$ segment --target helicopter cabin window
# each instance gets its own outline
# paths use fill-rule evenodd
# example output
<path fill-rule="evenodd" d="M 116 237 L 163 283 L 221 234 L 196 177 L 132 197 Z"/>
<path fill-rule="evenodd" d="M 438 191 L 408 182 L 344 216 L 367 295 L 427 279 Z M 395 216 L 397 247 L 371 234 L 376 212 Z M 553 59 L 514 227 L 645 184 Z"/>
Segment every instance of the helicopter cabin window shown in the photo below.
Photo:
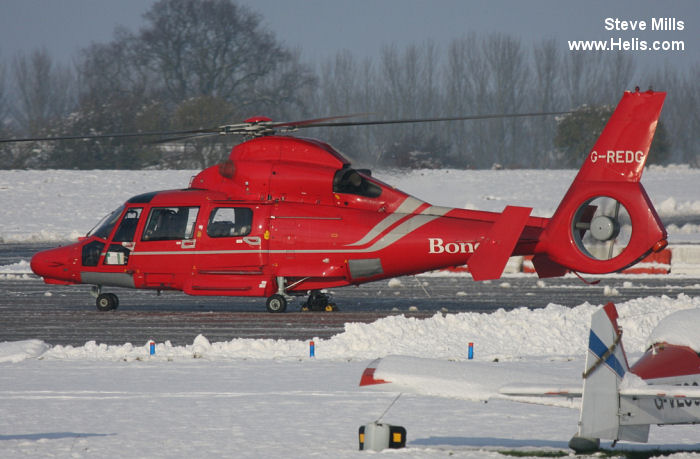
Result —
<path fill-rule="evenodd" d="M 368 197 L 375 198 L 380 196 L 382 191 L 379 186 L 371 182 L 361 175 L 355 169 L 349 168 L 344 168 L 336 172 L 333 182 L 333 191 L 336 193 L 340 193 L 353 194 Z"/>
<path fill-rule="evenodd" d="M 252 224 L 252 210 L 248 208 L 219 207 L 212 210 L 207 227 L 207 232 L 208 236 L 213 238 L 224 237 L 239 237 L 248 235 L 250 233 Z"/>
<path fill-rule="evenodd" d="M 199 209 L 198 207 L 157 207 L 151 209 L 142 238 L 143 241 L 178 240 L 184 240 L 193 238 L 196 219 Z"/>

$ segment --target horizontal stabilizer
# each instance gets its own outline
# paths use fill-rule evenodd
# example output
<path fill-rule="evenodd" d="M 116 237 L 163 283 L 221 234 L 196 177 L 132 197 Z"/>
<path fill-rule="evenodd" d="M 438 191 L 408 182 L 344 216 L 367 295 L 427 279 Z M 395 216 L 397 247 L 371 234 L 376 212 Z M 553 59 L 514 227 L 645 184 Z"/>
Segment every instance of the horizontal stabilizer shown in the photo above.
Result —
<path fill-rule="evenodd" d="M 469 259 L 467 264 L 473 279 L 477 281 L 499 279 L 520 237 L 530 215 L 532 208 L 512 206 L 507 206 L 493 225 L 484 239 Z"/>
<path fill-rule="evenodd" d="M 619 393 L 621 397 L 638 399 L 647 398 L 677 398 L 691 401 L 700 400 L 700 386 L 658 385 L 654 384 L 641 387 L 622 388 Z"/>

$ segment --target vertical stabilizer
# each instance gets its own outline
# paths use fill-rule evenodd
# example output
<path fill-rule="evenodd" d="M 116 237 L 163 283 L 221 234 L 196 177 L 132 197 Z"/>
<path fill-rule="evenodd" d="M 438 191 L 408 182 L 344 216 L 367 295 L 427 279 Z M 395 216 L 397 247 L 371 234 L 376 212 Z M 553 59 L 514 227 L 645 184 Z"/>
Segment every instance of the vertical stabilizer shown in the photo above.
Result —
<path fill-rule="evenodd" d="M 577 436 L 590 439 L 598 439 L 602 438 L 615 440 L 620 439 L 619 410 L 620 403 L 618 391 L 619 385 L 629 368 L 621 339 L 622 332 L 617 323 L 617 311 L 613 303 L 608 303 L 605 307 L 594 313 L 591 320 L 588 351 L 585 368 L 583 375 L 584 381 L 580 420 Z"/>
<path fill-rule="evenodd" d="M 595 274 L 619 271 L 638 262 L 652 251 L 662 249 L 666 244 L 666 231 L 640 181 L 666 94 L 662 92 L 626 92 L 623 96 L 539 240 L 532 263 L 541 277 L 561 275 L 567 270 Z"/>

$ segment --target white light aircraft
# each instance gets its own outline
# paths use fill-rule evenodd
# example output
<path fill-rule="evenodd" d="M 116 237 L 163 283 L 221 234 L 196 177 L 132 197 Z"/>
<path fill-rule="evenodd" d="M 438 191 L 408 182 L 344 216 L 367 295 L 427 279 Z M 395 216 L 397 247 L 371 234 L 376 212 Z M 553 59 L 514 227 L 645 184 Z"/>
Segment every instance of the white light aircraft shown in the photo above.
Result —
<path fill-rule="evenodd" d="M 601 439 L 616 441 L 647 442 L 651 425 L 700 424 L 700 308 L 678 311 L 664 318 L 653 331 L 648 341 L 651 345 L 637 362 L 630 368 L 622 342 L 622 330 L 617 323 L 618 313 L 613 303 L 609 303 L 592 315 L 587 357 L 583 374 L 583 387 L 568 387 L 569 381 L 558 375 L 549 376 L 548 386 L 524 383 L 533 374 L 517 364 L 508 365 L 477 361 L 455 362 L 400 356 L 390 356 L 373 361 L 364 371 L 359 385 L 394 392 L 407 392 L 471 400 L 505 399 L 520 402 L 564 406 L 573 406 L 571 399 L 581 398 L 578 430 L 568 445 L 577 452 L 589 452 L 599 448 Z"/>

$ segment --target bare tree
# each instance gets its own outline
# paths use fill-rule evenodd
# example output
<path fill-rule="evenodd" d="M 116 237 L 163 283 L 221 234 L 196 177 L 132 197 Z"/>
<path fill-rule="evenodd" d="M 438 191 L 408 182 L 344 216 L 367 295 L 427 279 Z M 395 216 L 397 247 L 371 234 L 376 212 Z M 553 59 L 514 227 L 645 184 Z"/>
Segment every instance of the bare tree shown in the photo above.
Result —
<path fill-rule="evenodd" d="M 147 68 L 147 60 L 140 52 L 138 38 L 126 29 L 122 28 L 116 28 L 113 41 L 105 44 L 93 44 L 81 51 L 80 60 L 78 66 L 78 76 L 80 85 L 80 97 L 84 103 L 88 99 L 102 104 L 112 99 L 130 98 L 134 97 L 141 98 L 154 96 L 158 79 L 156 75 L 149 72 Z"/>
<path fill-rule="evenodd" d="M 251 104 L 241 104 L 234 100 L 228 101 L 243 109 L 249 114 L 252 110 L 277 119 L 298 119 L 307 112 L 312 104 L 311 90 L 317 86 L 318 78 L 309 66 L 301 61 L 301 55 L 299 50 L 284 52 L 284 58 L 278 59 L 267 73 L 258 78 L 252 87 L 253 95 Z"/>
<path fill-rule="evenodd" d="M 0 132 L 4 131 L 8 122 L 7 117 L 9 113 L 7 95 L 5 83 L 6 73 L 6 69 L 4 61 L 0 59 Z"/>
<path fill-rule="evenodd" d="M 513 37 L 501 34 L 493 34 L 484 41 L 484 56 L 490 76 L 490 82 L 488 98 L 489 111 L 500 114 L 521 113 L 526 106 L 526 98 L 529 73 L 529 64 L 520 42 Z M 488 160 L 505 165 L 514 166 L 522 166 L 522 149 L 518 143 L 524 133 L 522 120 L 502 118 L 488 121 L 489 143 L 488 150 L 484 156 Z"/>
<path fill-rule="evenodd" d="M 38 135 L 55 126 L 58 119 L 72 108 L 74 103 L 74 77 L 68 69 L 54 63 L 47 51 L 43 49 L 32 52 L 29 56 L 20 53 L 14 58 L 13 67 L 17 97 L 14 113 L 14 118 L 22 131 L 29 135 Z"/>
<path fill-rule="evenodd" d="M 610 101 L 616 101 L 620 98 L 622 91 L 633 89 L 634 85 L 632 83 L 636 70 L 635 62 L 631 54 L 619 50 L 617 53 L 609 53 L 605 55 L 604 65 L 605 71 L 601 72 L 601 83 L 598 89 L 599 95 L 603 100 Z"/>
<path fill-rule="evenodd" d="M 165 92 L 169 100 L 177 102 L 196 97 L 207 95 L 235 101 L 238 106 L 253 105 L 261 97 L 257 81 L 275 70 L 279 61 L 291 58 L 289 52 L 280 46 L 271 33 L 261 28 L 260 17 L 244 7 L 227 0 L 159 0 L 144 16 L 148 23 L 139 36 L 142 55 L 153 71 L 162 77 Z"/>
<path fill-rule="evenodd" d="M 541 41 L 533 47 L 533 66 L 535 78 L 533 83 L 531 104 L 536 111 L 549 112 L 561 110 L 563 106 L 562 89 L 561 81 L 562 77 L 561 70 L 562 59 L 559 53 L 556 41 L 552 38 Z M 530 158 L 531 164 L 535 167 L 549 167 L 556 166 L 556 157 L 554 145 L 552 141 L 557 126 L 555 117 L 542 117 L 531 121 L 532 130 L 528 137 L 531 150 Z"/>
<path fill-rule="evenodd" d="M 698 114 L 697 107 L 700 102 L 700 92 L 698 88 L 697 75 L 700 70 L 700 64 L 696 64 L 684 72 L 667 67 L 648 77 L 648 82 L 654 89 L 668 91 L 661 117 L 668 131 L 668 135 L 671 146 L 670 162 L 689 164 L 694 167 L 700 167 L 700 139 L 696 134 L 700 129 L 700 114 Z"/>
<path fill-rule="evenodd" d="M 302 111 L 306 101 L 298 95 L 303 89 L 315 83 L 314 75 L 300 60 L 299 53 L 284 49 L 271 34 L 260 27 L 260 17 L 228 0 L 159 0 L 145 15 L 148 24 L 137 34 L 118 28 L 111 43 L 95 44 L 84 50 L 78 67 L 81 85 L 79 110 L 70 122 L 70 130 L 103 133 L 205 127 L 237 121 L 254 113 L 285 118 L 289 112 Z M 231 147 L 223 149 L 203 141 L 201 148 L 189 145 L 177 155 L 163 155 L 162 148 L 132 140 L 117 139 L 73 146 L 64 159 L 88 154 L 92 159 L 81 163 L 102 167 L 139 167 L 156 162 L 163 166 L 174 167 L 204 166 L 222 159 Z"/>
<path fill-rule="evenodd" d="M 447 116 L 455 116 L 484 113 L 487 111 L 486 103 L 488 91 L 489 74 L 480 41 L 474 33 L 460 39 L 454 40 L 449 44 L 445 73 L 445 108 Z M 454 159 L 450 162 L 458 167 L 475 167 L 479 160 L 480 152 L 485 151 L 486 136 L 481 135 L 480 129 L 485 125 L 481 122 L 464 122 L 449 123 L 446 127 L 447 139 L 452 145 L 452 155 Z"/>
<path fill-rule="evenodd" d="M 439 58 L 436 46 L 429 41 L 421 45 L 410 45 L 401 53 L 396 46 L 388 46 L 382 49 L 380 73 L 380 88 L 383 94 L 378 99 L 380 103 L 380 112 L 392 118 L 405 118 L 428 117 L 442 112 L 439 82 Z M 388 157 L 406 164 L 406 156 L 430 156 L 437 165 L 437 158 L 444 156 L 446 152 L 435 126 L 423 124 L 410 124 L 384 130 L 389 137 L 384 143 L 389 147 Z M 382 155 L 386 158 L 387 152 Z"/>
<path fill-rule="evenodd" d="M 617 88 L 605 87 L 610 83 L 606 73 L 612 70 L 608 67 L 612 65 L 607 54 L 603 52 L 570 52 L 565 58 L 563 64 L 563 84 L 565 95 L 568 99 L 570 107 L 579 107 L 583 105 L 597 105 L 610 103 L 608 90 L 614 92 L 617 98 L 626 87 Z M 621 76 L 614 76 L 613 80 L 620 80 Z"/>
<path fill-rule="evenodd" d="M 234 109 L 226 100 L 209 96 L 202 96 L 184 101 L 178 106 L 173 115 L 173 127 L 177 129 L 188 129 L 205 128 L 224 124 L 236 116 Z M 180 153 L 179 158 L 177 154 L 172 157 L 168 158 L 168 165 L 187 168 L 203 168 L 221 161 L 231 149 L 230 143 L 220 141 L 219 135 L 214 138 L 185 140 L 170 147 Z"/>

